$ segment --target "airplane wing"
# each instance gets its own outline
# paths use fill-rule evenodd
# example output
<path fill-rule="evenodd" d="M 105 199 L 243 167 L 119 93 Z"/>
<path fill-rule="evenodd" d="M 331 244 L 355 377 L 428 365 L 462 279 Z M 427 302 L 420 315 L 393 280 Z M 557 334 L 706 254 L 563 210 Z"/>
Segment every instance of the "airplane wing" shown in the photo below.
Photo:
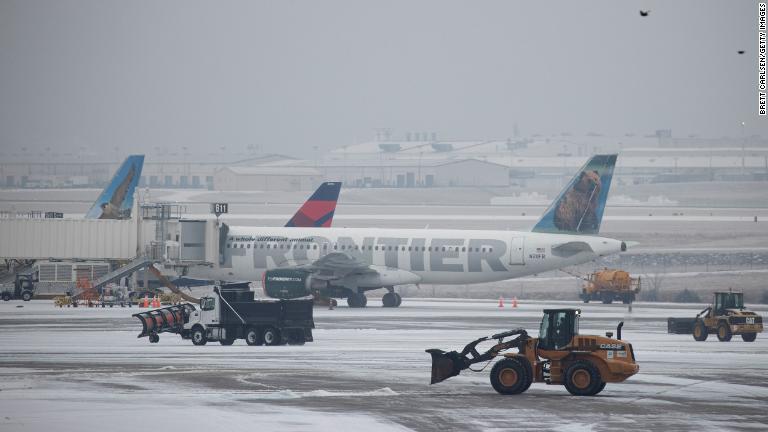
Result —
<path fill-rule="evenodd" d="M 314 273 L 317 278 L 325 280 L 330 280 L 341 279 L 351 275 L 375 274 L 377 271 L 361 259 L 345 253 L 335 252 L 324 256 L 312 263 L 299 268 L 309 272 Z"/>

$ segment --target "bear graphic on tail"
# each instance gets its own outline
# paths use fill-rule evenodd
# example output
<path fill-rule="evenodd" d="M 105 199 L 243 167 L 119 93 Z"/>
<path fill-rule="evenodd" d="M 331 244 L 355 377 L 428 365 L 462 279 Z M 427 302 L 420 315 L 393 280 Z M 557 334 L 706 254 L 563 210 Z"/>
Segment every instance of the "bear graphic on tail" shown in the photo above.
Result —
<path fill-rule="evenodd" d="M 582 171 L 579 179 L 570 190 L 568 190 L 558 202 L 554 217 L 554 224 L 558 229 L 563 231 L 586 232 L 597 232 L 598 225 L 596 212 L 601 186 L 601 180 L 598 171 L 593 170 L 591 171 Z"/>

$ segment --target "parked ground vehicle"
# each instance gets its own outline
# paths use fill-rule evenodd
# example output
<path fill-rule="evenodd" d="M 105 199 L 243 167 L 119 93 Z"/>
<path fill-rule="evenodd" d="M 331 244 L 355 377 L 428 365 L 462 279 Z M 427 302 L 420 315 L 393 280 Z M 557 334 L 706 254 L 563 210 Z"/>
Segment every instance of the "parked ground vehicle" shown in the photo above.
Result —
<path fill-rule="evenodd" d="M 696 341 L 705 341 L 710 333 L 715 333 L 721 342 L 730 341 L 733 335 L 740 335 L 745 342 L 752 342 L 756 339 L 757 333 L 763 332 L 763 322 L 762 317 L 744 307 L 743 293 L 729 291 L 727 292 L 715 292 L 713 296 L 713 302 L 693 318 L 668 318 L 668 333 L 685 334 L 692 334 Z"/>
<path fill-rule="evenodd" d="M 213 289 L 213 294 L 200 298 L 199 305 L 182 304 L 139 313 L 133 315 L 142 321 L 143 329 L 139 337 L 148 336 L 151 343 L 159 342 L 159 333 L 167 332 L 178 333 L 185 339 L 191 339 L 194 345 L 204 345 L 209 341 L 217 341 L 222 345 L 230 345 L 237 339 L 245 339 L 248 345 L 265 345 L 302 344 L 312 341 L 313 317 L 313 303 L 311 299 L 280 300 L 254 299 L 254 292 L 245 290 L 221 290 L 217 287 Z"/>
<path fill-rule="evenodd" d="M 426 351 L 432 355 L 432 372 L 431 383 L 435 384 L 456 375 L 478 362 L 489 362 L 503 351 L 517 347 L 518 353 L 503 354 L 504 358 L 494 365 L 490 374 L 491 385 L 499 394 L 518 394 L 526 391 L 533 382 L 544 382 L 548 384 L 563 384 L 571 394 L 579 396 L 591 396 L 600 393 L 608 382 L 622 382 L 639 371 L 631 344 L 621 340 L 621 322 L 617 328 L 617 339 L 612 338 L 613 332 L 606 333 L 606 337 L 578 334 L 580 310 L 574 309 L 545 309 L 538 338 L 531 338 L 524 329 L 520 328 L 478 339 L 466 345 L 461 352 L 432 349 Z M 497 343 L 481 355 L 476 346 L 482 342 L 495 339 Z M 504 338 L 518 336 L 505 342 Z"/>
<path fill-rule="evenodd" d="M 35 283 L 36 281 L 33 273 L 29 274 L 24 274 L 16 273 L 13 284 L 0 285 L 0 298 L 5 301 L 8 301 L 12 299 L 20 299 L 24 301 L 28 301 L 32 299 L 36 290 Z"/>
<path fill-rule="evenodd" d="M 636 295 L 640 292 L 641 282 L 640 278 L 631 278 L 628 272 L 622 270 L 608 269 L 606 269 L 590 274 L 586 280 L 580 296 L 584 303 L 589 303 L 590 300 L 597 300 L 601 301 L 605 304 L 609 304 L 615 301 L 621 301 L 625 304 L 631 304 L 635 299 Z"/>

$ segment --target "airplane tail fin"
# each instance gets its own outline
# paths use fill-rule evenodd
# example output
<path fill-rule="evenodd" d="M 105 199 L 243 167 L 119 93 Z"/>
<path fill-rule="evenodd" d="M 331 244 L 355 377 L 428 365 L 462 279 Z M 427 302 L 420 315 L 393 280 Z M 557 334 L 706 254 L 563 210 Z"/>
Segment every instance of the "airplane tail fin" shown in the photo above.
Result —
<path fill-rule="evenodd" d="M 129 218 L 133 204 L 135 190 L 139 182 L 144 160 L 144 155 L 130 155 L 119 168 L 109 183 L 102 192 L 86 214 L 85 218 L 90 219 L 122 219 Z"/>
<path fill-rule="evenodd" d="M 597 234 L 599 231 L 617 157 L 616 153 L 608 155 L 595 155 L 583 166 L 558 196 L 534 227 L 532 231 L 539 232 L 569 234 Z"/>
<path fill-rule="evenodd" d="M 314 193 L 303 205 L 287 223 L 284 227 L 330 227 L 332 222 L 341 186 L 341 182 L 326 182 L 321 184 Z"/>

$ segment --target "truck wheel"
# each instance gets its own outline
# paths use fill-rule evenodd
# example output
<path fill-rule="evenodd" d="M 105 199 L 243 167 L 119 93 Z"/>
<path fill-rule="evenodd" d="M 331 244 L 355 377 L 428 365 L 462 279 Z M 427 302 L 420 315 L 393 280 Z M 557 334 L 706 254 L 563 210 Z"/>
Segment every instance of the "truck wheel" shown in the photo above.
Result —
<path fill-rule="evenodd" d="M 305 340 L 304 331 L 302 330 L 292 330 L 288 335 L 288 344 L 291 345 L 303 345 L 305 344 Z"/>
<path fill-rule="evenodd" d="M 149 342 L 152 343 L 158 343 L 159 341 L 159 335 L 155 334 L 157 333 L 153 333 L 149 335 Z"/>
<path fill-rule="evenodd" d="M 592 396 L 597 392 L 603 382 L 598 369 L 590 361 L 581 360 L 573 363 L 566 371 L 564 384 L 566 388 L 572 395 L 579 396 Z"/>
<path fill-rule="evenodd" d="M 31 300 L 33 296 L 33 293 L 29 291 L 24 291 L 21 296 L 22 300 L 26 302 Z"/>
<path fill-rule="evenodd" d="M 263 331 L 262 335 L 262 339 L 265 345 L 271 346 L 280 345 L 281 343 L 281 338 L 280 334 L 278 330 L 272 327 L 266 327 Z"/>
<path fill-rule="evenodd" d="M 717 328 L 717 332 L 718 340 L 722 342 L 726 342 L 730 341 L 732 337 L 732 333 L 730 327 L 726 321 L 721 321 Z"/>
<path fill-rule="evenodd" d="M 754 342 L 756 338 L 757 333 L 743 333 L 741 336 L 744 342 Z"/>
<path fill-rule="evenodd" d="M 628 294 L 626 294 L 622 296 L 622 303 L 625 304 L 630 304 L 632 301 L 631 296 Z"/>
<path fill-rule="evenodd" d="M 192 329 L 191 338 L 194 345 L 201 346 L 207 344 L 207 337 L 203 328 L 199 326 Z"/>
<path fill-rule="evenodd" d="M 497 362 L 492 369 L 490 375 L 490 381 L 492 386 L 498 393 L 510 395 L 524 392 L 530 385 L 532 381 L 529 369 L 520 361 L 515 358 L 506 358 Z"/>
<path fill-rule="evenodd" d="M 5 301 L 9 301 L 11 300 L 11 296 L 10 293 L 6 292 L 3 292 L 2 295 L 2 300 Z"/>
<path fill-rule="evenodd" d="M 234 343 L 234 339 L 229 339 L 223 339 L 219 340 L 219 343 L 224 346 L 228 346 L 233 344 Z"/>
<path fill-rule="evenodd" d="M 708 330 L 706 326 L 703 321 L 699 320 L 694 324 L 693 332 L 693 336 L 696 341 L 706 341 L 708 334 Z"/>
<path fill-rule="evenodd" d="M 245 338 L 247 345 L 251 346 L 262 345 L 259 332 L 255 328 L 251 327 L 247 329 L 245 334 Z"/>

